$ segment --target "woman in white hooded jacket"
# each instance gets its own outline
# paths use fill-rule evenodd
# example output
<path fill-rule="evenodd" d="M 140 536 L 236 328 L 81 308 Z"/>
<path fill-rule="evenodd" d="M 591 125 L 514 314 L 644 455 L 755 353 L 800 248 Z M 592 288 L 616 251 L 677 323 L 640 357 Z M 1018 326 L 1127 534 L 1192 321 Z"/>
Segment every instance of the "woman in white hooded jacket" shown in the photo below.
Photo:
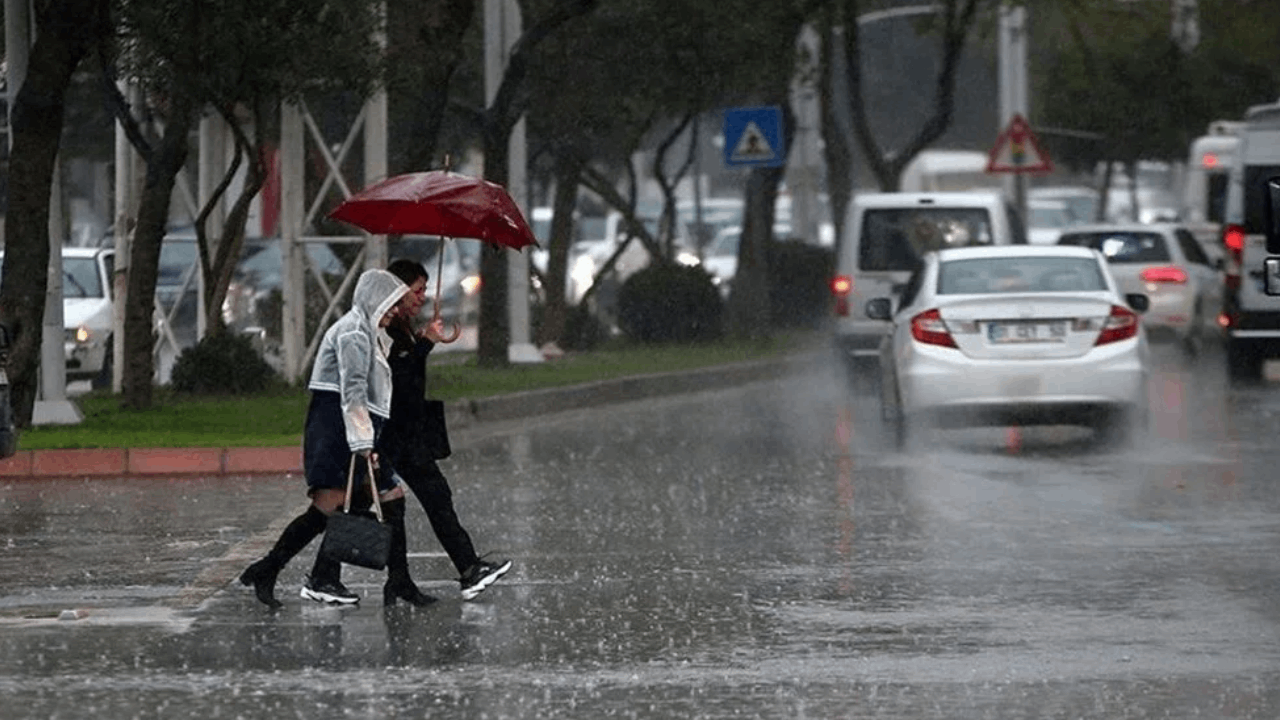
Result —
<path fill-rule="evenodd" d="M 368 270 L 359 277 L 353 296 L 352 307 L 327 330 L 318 349 L 308 387 L 312 393 L 306 420 L 303 443 L 304 469 L 311 505 L 286 527 L 270 552 L 241 573 L 240 583 L 253 586 L 258 599 L 272 609 L 281 606 L 273 591 L 280 570 L 326 528 L 328 516 L 343 504 L 351 455 L 372 456 L 378 430 L 390 414 L 392 383 L 387 357 L 392 342 L 384 329 L 409 288 L 395 276 L 383 270 Z M 303 598 L 350 605 L 360 599 L 323 571 L 310 574 L 302 591 Z M 378 472 L 377 485 L 382 502 L 397 501 L 403 506 L 403 491 L 389 472 Z M 356 462 L 356 486 L 364 481 L 365 462 Z M 393 532 L 404 532 L 402 510 L 398 524 L 390 517 Z M 317 568 L 330 567 L 317 563 Z"/>

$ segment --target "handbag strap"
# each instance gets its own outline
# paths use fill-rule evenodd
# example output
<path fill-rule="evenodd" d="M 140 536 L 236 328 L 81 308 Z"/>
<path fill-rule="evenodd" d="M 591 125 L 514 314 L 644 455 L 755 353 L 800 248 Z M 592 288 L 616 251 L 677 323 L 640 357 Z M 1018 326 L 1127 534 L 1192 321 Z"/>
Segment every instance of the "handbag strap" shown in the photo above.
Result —
<path fill-rule="evenodd" d="M 378 521 L 383 523 L 384 519 L 381 507 L 381 502 L 374 478 L 375 470 L 372 457 L 366 457 L 368 471 L 366 477 L 373 501 L 373 508 Z M 349 513 L 351 504 L 354 478 L 354 470 L 358 453 L 352 453 L 349 468 L 346 490 L 343 507 L 343 513 Z"/>

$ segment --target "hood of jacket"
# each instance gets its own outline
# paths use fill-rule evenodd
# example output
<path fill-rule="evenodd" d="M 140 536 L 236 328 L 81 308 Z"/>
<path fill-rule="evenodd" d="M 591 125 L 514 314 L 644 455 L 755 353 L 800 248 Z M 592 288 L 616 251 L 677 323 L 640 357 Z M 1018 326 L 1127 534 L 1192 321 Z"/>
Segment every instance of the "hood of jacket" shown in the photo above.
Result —
<path fill-rule="evenodd" d="M 359 278 L 353 294 L 352 307 L 360 310 L 371 323 L 373 328 L 377 328 L 379 319 L 399 301 L 408 291 L 407 286 L 393 274 L 384 270 L 373 269 L 363 272 Z"/>

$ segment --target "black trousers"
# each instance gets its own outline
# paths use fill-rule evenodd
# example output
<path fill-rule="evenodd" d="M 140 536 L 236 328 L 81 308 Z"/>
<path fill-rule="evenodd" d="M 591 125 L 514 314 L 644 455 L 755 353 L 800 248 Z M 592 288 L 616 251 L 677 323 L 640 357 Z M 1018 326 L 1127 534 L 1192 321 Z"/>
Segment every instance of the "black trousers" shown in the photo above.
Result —
<path fill-rule="evenodd" d="M 391 462 L 397 472 L 422 506 L 439 541 L 460 575 L 479 561 L 470 537 L 459 521 L 453 505 L 452 493 L 447 480 L 434 460 L 420 457 L 416 458 L 393 456 Z"/>

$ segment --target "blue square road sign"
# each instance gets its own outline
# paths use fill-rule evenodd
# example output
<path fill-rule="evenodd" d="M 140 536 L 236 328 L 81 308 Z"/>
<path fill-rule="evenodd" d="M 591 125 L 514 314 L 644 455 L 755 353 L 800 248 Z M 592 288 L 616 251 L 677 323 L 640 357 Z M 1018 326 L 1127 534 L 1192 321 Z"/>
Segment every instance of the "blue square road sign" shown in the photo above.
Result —
<path fill-rule="evenodd" d="M 760 106 L 756 107 L 729 108 L 724 111 L 724 156 L 726 165 L 733 166 L 776 167 L 784 164 L 786 156 L 782 131 L 782 114 L 779 106 Z"/>

